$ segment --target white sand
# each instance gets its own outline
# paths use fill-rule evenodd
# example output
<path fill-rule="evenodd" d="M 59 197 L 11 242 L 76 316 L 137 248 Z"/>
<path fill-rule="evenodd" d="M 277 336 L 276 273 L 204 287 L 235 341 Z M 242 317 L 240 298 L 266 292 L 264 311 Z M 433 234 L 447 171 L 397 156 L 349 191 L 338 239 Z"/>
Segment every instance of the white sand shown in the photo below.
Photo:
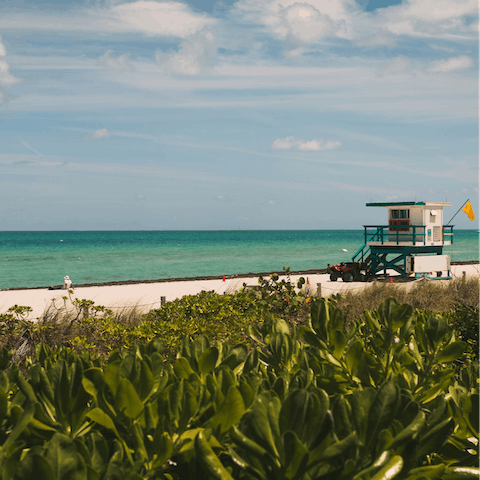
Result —
<path fill-rule="evenodd" d="M 231 292 L 241 288 L 244 282 L 248 285 L 258 285 L 258 278 L 236 278 L 224 280 L 199 280 L 108 286 L 98 286 L 75 288 L 73 298 L 92 300 L 95 304 L 107 307 L 115 310 L 127 307 L 137 306 L 144 312 L 160 307 L 160 298 L 165 297 L 167 302 L 186 295 L 197 294 L 203 290 L 208 291 L 213 290 L 218 293 Z M 66 305 L 71 308 L 71 301 L 64 302 L 62 297 L 69 295 L 65 290 L 30 289 L 20 290 L 0 291 L 0 313 L 5 313 L 12 305 L 28 306 L 34 309 L 27 318 L 34 320 L 39 318 L 45 310 L 52 307 L 62 309 Z M 321 292 L 323 296 L 344 292 L 351 289 L 357 290 L 371 284 L 357 282 L 345 283 L 340 280 L 336 282 L 330 282 L 328 274 L 308 275 L 309 284 L 313 291 L 317 291 L 317 284 L 321 284 Z M 452 266 L 452 276 L 456 278 L 461 277 L 465 271 L 468 277 L 479 277 L 479 264 L 474 265 L 458 265 Z M 290 278 L 294 283 L 302 276 L 306 279 L 307 275 L 294 275 Z"/>

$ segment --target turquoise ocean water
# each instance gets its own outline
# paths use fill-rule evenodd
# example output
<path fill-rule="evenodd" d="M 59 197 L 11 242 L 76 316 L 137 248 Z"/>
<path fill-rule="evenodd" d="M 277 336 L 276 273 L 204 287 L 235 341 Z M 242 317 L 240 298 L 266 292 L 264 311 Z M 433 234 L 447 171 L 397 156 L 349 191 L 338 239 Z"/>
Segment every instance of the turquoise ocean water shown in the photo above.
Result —
<path fill-rule="evenodd" d="M 327 264 L 350 260 L 352 256 L 364 243 L 363 230 L 309 230 L 305 231 L 136 231 L 0 232 L 0 288 L 38 287 L 63 284 L 63 276 L 69 275 L 74 284 L 83 284 L 118 281 L 136 281 L 175 278 L 281 271 L 283 266 L 288 266 L 294 271 L 326 268 Z M 455 230 L 454 245 L 445 248 L 444 253 L 450 254 L 452 261 L 479 260 L 479 235 L 477 230 Z"/>

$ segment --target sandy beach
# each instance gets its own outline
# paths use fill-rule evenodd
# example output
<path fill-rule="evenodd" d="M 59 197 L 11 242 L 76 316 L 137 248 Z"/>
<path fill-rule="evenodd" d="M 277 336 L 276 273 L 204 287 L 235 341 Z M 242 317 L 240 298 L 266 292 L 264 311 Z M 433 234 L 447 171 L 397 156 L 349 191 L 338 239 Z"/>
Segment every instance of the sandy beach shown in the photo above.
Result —
<path fill-rule="evenodd" d="M 161 307 L 161 296 L 168 302 L 186 295 L 196 294 L 202 291 L 214 291 L 221 294 L 225 292 L 229 293 L 242 288 L 243 284 L 250 285 L 258 285 L 258 277 L 232 278 L 208 280 L 192 280 L 121 285 L 85 286 L 74 288 L 74 293 L 71 298 L 92 300 L 95 304 L 116 310 L 135 306 L 144 312 Z M 61 309 L 72 309 L 70 299 L 66 301 L 62 297 L 70 295 L 64 290 L 51 290 L 45 289 L 0 290 L 0 313 L 5 313 L 12 305 L 29 306 L 32 310 L 27 319 L 35 320 L 41 317 L 45 310 L 52 308 Z M 320 286 L 322 296 L 365 288 L 370 284 L 357 282 L 345 283 L 340 280 L 336 282 L 330 281 L 328 274 L 316 274 L 306 275 L 291 275 L 291 281 L 296 282 L 302 276 L 307 279 L 309 286 L 315 293 Z M 465 272 L 466 276 L 479 278 L 479 264 L 471 265 L 452 265 L 452 278 L 461 278 Z M 403 285 L 412 285 L 412 281 Z M 431 280 L 443 282 L 447 280 Z"/>

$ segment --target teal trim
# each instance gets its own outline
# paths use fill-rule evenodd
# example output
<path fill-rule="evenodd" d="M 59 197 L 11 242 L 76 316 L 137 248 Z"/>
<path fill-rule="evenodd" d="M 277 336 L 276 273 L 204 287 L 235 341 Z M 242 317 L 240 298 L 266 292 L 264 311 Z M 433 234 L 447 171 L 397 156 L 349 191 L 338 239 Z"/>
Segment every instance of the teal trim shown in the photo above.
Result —
<path fill-rule="evenodd" d="M 367 244 L 367 241 L 372 241 L 375 236 L 378 232 L 378 230 L 367 240 L 367 231 L 365 227 L 364 234 L 365 242 L 363 246 L 358 250 L 352 258 L 353 263 L 354 262 L 359 261 L 363 263 L 364 263 L 366 259 L 370 254 L 370 248 Z"/>
<path fill-rule="evenodd" d="M 389 206 L 405 206 L 426 205 L 426 203 L 424 202 L 411 201 L 409 202 L 387 202 L 371 203 L 367 203 L 366 206 L 378 206 L 382 207 Z"/>
<path fill-rule="evenodd" d="M 386 275 L 387 269 L 391 269 L 400 274 L 403 278 L 407 278 L 406 265 L 407 257 L 421 254 L 442 255 L 442 246 L 400 246 L 396 247 L 378 246 L 371 246 L 371 259 L 369 269 L 369 276 L 374 276 L 383 270 Z M 395 254 L 394 258 L 388 257 Z"/>
<path fill-rule="evenodd" d="M 365 233 L 364 235 L 366 239 L 370 235 L 372 235 L 368 241 L 372 241 L 384 243 L 395 241 L 397 245 L 401 242 L 412 242 L 413 246 L 419 241 L 424 242 L 426 234 L 425 232 L 426 226 L 424 225 L 407 225 L 409 226 L 401 225 L 364 225 Z M 367 229 L 372 229 L 374 228 L 375 232 L 370 231 Z M 408 228 L 407 232 L 404 231 Z"/>
<path fill-rule="evenodd" d="M 411 242 L 414 246 L 419 242 L 425 243 L 426 231 L 426 225 L 408 225 L 408 231 L 404 232 L 407 226 L 403 225 L 364 225 L 364 234 L 365 244 L 371 241 L 380 242 L 382 245 L 386 242 L 395 242 L 397 245 L 401 242 Z M 442 245 L 446 238 L 444 237 L 448 237 L 453 245 L 453 225 L 443 226 Z"/>
<path fill-rule="evenodd" d="M 407 278 L 406 267 L 407 269 L 407 257 L 411 256 L 428 254 L 433 255 L 442 255 L 443 245 L 430 246 L 428 245 L 419 245 L 419 240 L 423 244 L 426 234 L 426 225 L 408 225 L 409 232 L 405 232 L 406 225 L 364 225 L 364 244 L 355 254 L 352 258 L 352 262 L 360 264 L 360 270 L 363 270 L 368 278 L 374 277 L 382 271 L 386 274 L 388 269 L 393 270 L 400 274 L 403 278 Z M 449 235 L 453 244 L 453 225 L 447 225 L 443 227 L 443 236 Z M 381 244 L 375 245 L 368 245 L 368 242 L 378 242 Z M 408 245 L 400 245 L 401 241 L 412 243 Z"/>

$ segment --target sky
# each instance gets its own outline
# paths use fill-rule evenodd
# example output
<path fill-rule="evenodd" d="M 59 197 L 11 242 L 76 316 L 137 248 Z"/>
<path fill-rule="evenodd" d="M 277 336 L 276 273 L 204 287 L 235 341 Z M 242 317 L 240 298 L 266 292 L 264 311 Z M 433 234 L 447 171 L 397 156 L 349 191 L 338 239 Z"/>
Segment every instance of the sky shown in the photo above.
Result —
<path fill-rule="evenodd" d="M 0 231 L 61 230 L 147 230 L 362 229 L 364 224 L 386 224 L 386 209 L 365 207 L 366 202 L 412 201 L 449 201 L 453 206 L 445 209 L 445 223 L 469 197 L 479 219 L 478 27 L 477 0 L 248 0 L 136 1 L 94 0 L 78 1 L 0 0 Z M 479 228 L 461 211 L 452 223 L 458 228 Z"/>

